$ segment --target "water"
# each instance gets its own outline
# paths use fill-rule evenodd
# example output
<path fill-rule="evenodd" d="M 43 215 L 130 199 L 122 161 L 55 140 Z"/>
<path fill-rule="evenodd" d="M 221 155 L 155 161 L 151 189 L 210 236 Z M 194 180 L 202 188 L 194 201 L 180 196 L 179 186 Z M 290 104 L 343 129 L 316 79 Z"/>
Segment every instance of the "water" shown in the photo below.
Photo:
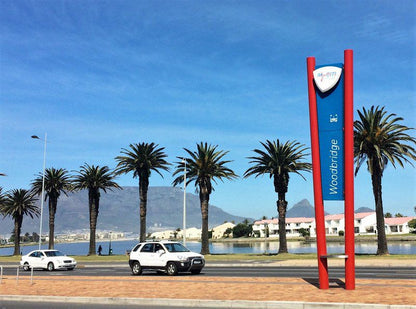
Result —
<path fill-rule="evenodd" d="M 229 242 L 219 243 L 210 243 L 210 252 L 214 254 L 245 253 L 277 253 L 279 246 L 278 242 L 256 242 L 248 243 Z M 67 243 L 55 244 L 55 249 L 59 250 L 69 255 L 87 255 L 89 247 L 89 242 L 82 242 L 80 243 Z M 393 254 L 416 254 L 416 242 L 392 242 L 388 244 L 389 253 Z M 287 242 L 289 253 L 317 253 L 316 243 Z M 114 254 L 125 254 L 127 250 L 131 250 L 134 245 L 139 242 L 136 240 L 125 240 L 121 241 L 112 241 L 111 246 Z M 377 243 L 356 243 L 355 248 L 356 254 L 375 254 L 377 250 Z M 335 254 L 344 253 L 344 244 L 340 243 L 327 243 L 327 250 L 328 254 Z M 200 252 L 202 245 L 198 242 L 187 242 L 187 246 L 191 251 Z M 96 243 L 97 249 L 100 244 L 103 249 L 102 254 L 107 256 L 109 248 L 109 241 L 99 241 Z M 0 248 L 0 256 L 13 255 L 14 248 Z M 21 246 L 22 253 L 26 254 L 33 250 L 38 249 L 38 245 L 32 246 Z M 47 249 L 47 245 L 43 245 L 41 249 Z"/>

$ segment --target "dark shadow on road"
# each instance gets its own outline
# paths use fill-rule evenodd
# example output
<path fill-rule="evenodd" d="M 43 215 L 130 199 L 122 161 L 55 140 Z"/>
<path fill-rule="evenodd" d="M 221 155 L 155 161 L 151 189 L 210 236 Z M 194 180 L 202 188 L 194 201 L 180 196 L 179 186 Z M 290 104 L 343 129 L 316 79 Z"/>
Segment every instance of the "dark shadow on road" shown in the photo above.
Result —
<path fill-rule="evenodd" d="M 345 288 L 345 284 L 342 280 L 335 278 L 333 279 L 329 279 L 329 288 Z M 317 278 L 302 278 L 303 280 L 319 289 L 319 279 Z"/>

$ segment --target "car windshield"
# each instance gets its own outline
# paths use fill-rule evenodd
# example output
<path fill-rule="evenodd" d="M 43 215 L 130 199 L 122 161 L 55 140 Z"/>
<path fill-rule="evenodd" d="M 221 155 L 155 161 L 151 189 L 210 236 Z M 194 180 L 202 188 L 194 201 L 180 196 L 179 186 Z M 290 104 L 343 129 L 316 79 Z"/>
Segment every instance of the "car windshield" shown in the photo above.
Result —
<path fill-rule="evenodd" d="M 46 251 L 44 252 L 47 257 L 60 256 L 64 256 L 64 254 L 62 252 L 58 251 Z"/>
<path fill-rule="evenodd" d="M 182 245 L 183 244 L 177 243 L 165 243 L 164 245 L 169 252 L 188 252 L 191 251 Z"/>

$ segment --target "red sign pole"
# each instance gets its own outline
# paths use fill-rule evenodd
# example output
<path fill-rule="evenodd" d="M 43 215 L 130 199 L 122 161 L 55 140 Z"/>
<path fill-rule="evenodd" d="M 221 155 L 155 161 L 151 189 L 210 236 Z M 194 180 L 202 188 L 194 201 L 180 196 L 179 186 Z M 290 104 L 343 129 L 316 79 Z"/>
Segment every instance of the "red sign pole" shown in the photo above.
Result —
<path fill-rule="evenodd" d="M 344 135 L 345 151 L 344 155 L 345 159 L 345 173 L 345 211 L 345 253 L 347 257 L 345 261 L 345 287 L 347 290 L 351 290 L 355 289 L 355 264 L 354 229 L 354 147 L 353 124 L 353 50 L 344 50 L 344 70 L 345 74 L 344 95 Z"/>
<path fill-rule="evenodd" d="M 316 95 L 313 78 L 313 73 L 315 66 L 315 57 L 307 57 L 307 69 L 308 87 L 309 101 L 310 123 L 312 158 L 313 179 L 314 187 L 314 197 L 316 230 L 317 246 L 318 269 L 319 273 L 319 285 L 320 289 L 329 289 L 329 279 L 328 272 L 326 238 L 325 229 L 324 210 L 322 192 L 322 186 L 321 173 L 319 144 L 318 127 L 317 106 Z"/>

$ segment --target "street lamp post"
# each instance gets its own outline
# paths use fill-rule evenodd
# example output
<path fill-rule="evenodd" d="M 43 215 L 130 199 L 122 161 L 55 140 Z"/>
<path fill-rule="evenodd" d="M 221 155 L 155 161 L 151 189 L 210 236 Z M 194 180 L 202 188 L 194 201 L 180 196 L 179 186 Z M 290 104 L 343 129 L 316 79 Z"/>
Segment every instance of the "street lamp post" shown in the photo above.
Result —
<path fill-rule="evenodd" d="M 45 181 L 45 173 L 46 155 L 47 135 L 47 133 L 45 133 L 44 144 L 43 167 L 42 186 L 41 200 L 40 219 L 39 238 L 39 251 L 41 248 L 41 240 L 42 230 L 43 210 L 44 199 Z M 30 138 L 42 140 L 36 135 L 32 135 Z"/>
<path fill-rule="evenodd" d="M 186 159 L 183 159 L 184 165 L 184 190 L 183 207 L 183 243 L 185 247 L 186 245 Z"/>
<path fill-rule="evenodd" d="M 111 241 L 112 239 L 112 232 L 109 232 L 109 239 L 110 237 L 109 246 L 109 251 L 108 255 L 112 255 Z"/>

